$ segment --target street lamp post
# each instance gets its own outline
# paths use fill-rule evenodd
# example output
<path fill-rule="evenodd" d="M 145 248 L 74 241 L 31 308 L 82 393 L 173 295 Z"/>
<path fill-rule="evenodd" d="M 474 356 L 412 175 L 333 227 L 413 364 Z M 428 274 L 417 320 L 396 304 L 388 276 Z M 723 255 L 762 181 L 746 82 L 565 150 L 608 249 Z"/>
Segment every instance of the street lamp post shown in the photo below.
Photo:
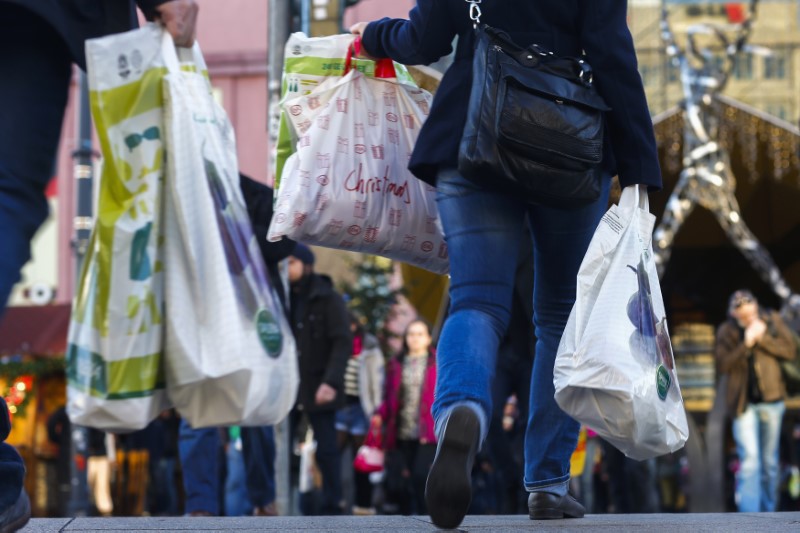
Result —
<path fill-rule="evenodd" d="M 76 200 L 76 212 L 73 220 L 74 238 L 72 245 L 75 258 L 75 268 L 76 276 L 80 276 L 82 265 L 88 249 L 92 226 L 93 204 L 93 159 L 94 153 L 92 146 L 88 80 L 85 71 L 80 71 L 78 88 L 79 102 L 77 109 L 77 146 L 73 153 Z M 86 427 L 71 424 L 71 440 L 72 451 L 70 464 L 71 468 L 69 512 L 71 516 L 84 516 L 88 513 L 89 505 L 88 487 L 86 473 L 88 432 Z"/>

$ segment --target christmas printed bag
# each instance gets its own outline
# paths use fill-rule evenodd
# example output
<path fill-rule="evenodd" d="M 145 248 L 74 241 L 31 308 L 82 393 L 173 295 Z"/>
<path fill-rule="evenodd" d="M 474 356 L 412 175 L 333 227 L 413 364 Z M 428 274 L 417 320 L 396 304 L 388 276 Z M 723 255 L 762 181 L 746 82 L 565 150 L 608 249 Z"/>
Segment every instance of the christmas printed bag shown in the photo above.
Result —
<path fill-rule="evenodd" d="M 225 111 L 214 101 L 204 62 L 197 43 L 192 50 L 181 49 L 181 63 L 166 31 L 163 38 L 168 72 L 164 78 L 165 138 L 168 156 L 165 192 L 165 228 L 166 324 L 165 344 L 168 397 L 192 427 L 271 425 L 280 422 L 294 405 L 299 379 L 294 338 L 274 287 L 270 283 L 240 189 L 234 132 Z"/>
<path fill-rule="evenodd" d="M 431 93 L 392 79 L 371 78 L 354 69 L 331 86 L 285 102 L 282 106 L 297 135 L 297 151 L 286 163 L 268 238 L 275 241 L 285 235 L 293 239 L 315 245 L 382 256 L 412 264 L 439 274 L 446 274 L 449 269 L 448 255 L 435 200 L 435 188 L 415 178 L 406 168 L 431 102 Z"/>
<path fill-rule="evenodd" d="M 161 90 L 165 64 L 162 55 L 162 31 L 154 24 L 136 30 L 87 41 L 86 50 L 91 108 L 103 156 L 102 172 L 94 226 L 73 302 L 66 357 L 68 389 L 67 411 L 72 422 L 110 431 L 125 431 L 142 429 L 169 405 L 165 390 L 162 347 L 164 327 L 164 286 L 162 232 L 162 201 L 164 170 L 164 149 L 162 119 L 163 101 Z"/>
<path fill-rule="evenodd" d="M 683 447 L 688 437 L 688 425 L 678 382 L 652 246 L 652 235 L 655 218 L 649 211 L 647 194 L 644 186 L 629 186 L 624 189 L 619 204 L 611 207 L 601 220 L 578 272 L 577 297 L 559 346 L 554 369 L 555 398 L 561 409 L 585 426 L 589 427 L 629 457 L 640 460 L 673 452 Z"/>
<path fill-rule="evenodd" d="M 323 89 L 338 81 L 346 72 L 348 51 L 354 40 L 353 34 L 344 34 L 320 37 L 308 37 L 303 32 L 292 33 L 285 46 L 281 97 L 283 102 Z M 296 139 L 287 116 L 282 111 L 276 150 L 275 191 L 279 189 L 283 168 L 289 156 L 295 152 Z M 375 61 L 352 58 L 352 66 L 368 77 L 375 77 Z M 407 85 L 416 85 L 405 66 L 394 63 L 395 76 Z"/>

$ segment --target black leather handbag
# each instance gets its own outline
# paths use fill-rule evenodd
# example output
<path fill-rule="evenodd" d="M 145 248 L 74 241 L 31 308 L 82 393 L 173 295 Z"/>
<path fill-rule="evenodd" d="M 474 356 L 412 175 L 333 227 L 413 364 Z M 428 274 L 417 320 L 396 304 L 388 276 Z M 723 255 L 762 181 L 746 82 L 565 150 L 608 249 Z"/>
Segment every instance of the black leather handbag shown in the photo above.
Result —
<path fill-rule="evenodd" d="M 473 65 L 473 79 L 467 119 L 459 150 L 458 170 L 464 177 L 489 189 L 504 191 L 533 203 L 564 208 L 574 208 L 591 203 L 599 197 L 601 189 L 601 166 L 603 155 L 604 113 L 610 109 L 593 86 L 591 67 L 579 58 L 559 57 L 535 44 L 523 48 L 514 43 L 506 32 L 484 25 L 476 24 L 476 47 Z"/>

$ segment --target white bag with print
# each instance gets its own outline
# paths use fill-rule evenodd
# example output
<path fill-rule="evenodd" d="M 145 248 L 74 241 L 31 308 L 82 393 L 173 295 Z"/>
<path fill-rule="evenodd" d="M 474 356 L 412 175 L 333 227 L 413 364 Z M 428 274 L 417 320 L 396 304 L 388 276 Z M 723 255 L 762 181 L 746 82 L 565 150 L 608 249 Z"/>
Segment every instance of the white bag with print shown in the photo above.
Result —
<path fill-rule="evenodd" d="M 629 457 L 642 460 L 676 451 L 682 448 L 688 438 L 688 425 L 678 382 L 667 326 L 664 306 L 654 260 L 652 237 L 655 218 L 649 211 L 648 198 L 643 186 L 631 186 L 624 189 L 619 205 L 611 206 L 599 224 L 578 273 L 577 297 L 559 346 L 554 371 L 555 398 L 560 407 L 577 421 L 595 431 Z"/>
<path fill-rule="evenodd" d="M 299 380 L 294 339 L 277 295 L 268 277 L 239 186 L 239 177 L 233 129 L 224 110 L 214 101 L 204 62 L 196 43 L 192 50 L 182 49 L 183 60 L 180 64 L 171 40 L 165 31 L 164 44 L 168 73 L 164 79 L 165 123 L 168 160 L 165 193 L 165 261 L 167 317 L 166 340 L 166 377 L 169 397 L 185 419 L 194 427 L 237 425 L 272 425 L 282 420 L 294 404 Z"/>
<path fill-rule="evenodd" d="M 406 262 L 440 274 L 449 271 L 448 255 L 435 200 L 435 188 L 419 180 L 409 172 L 407 165 L 431 102 L 431 96 L 427 91 L 388 79 L 369 78 L 354 69 L 332 86 L 283 102 L 285 115 L 291 122 L 297 137 L 297 152 L 290 157 L 284 168 L 268 239 L 276 240 L 284 236 L 309 244 L 382 256 Z"/>

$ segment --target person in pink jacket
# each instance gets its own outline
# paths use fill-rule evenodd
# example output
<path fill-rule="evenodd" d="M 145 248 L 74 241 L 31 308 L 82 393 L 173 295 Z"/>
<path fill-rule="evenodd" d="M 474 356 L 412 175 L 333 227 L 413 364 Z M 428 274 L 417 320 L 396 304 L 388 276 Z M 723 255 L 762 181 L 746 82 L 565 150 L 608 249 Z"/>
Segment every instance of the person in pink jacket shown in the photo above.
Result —
<path fill-rule="evenodd" d="M 431 409 L 436 381 L 436 362 L 429 325 L 423 319 L 415 319 L 406 327 L 402 351 L 388 362 L 385 375 L 384 400 L 373 418 L 373 423 L 384 425 L 384 446 L 387 452 L 385 475 L 386 499 L 396 505 L 400 514 L 427 514 L 424 496 L 425 482 L 436 451 L 436 440 Z"/>

